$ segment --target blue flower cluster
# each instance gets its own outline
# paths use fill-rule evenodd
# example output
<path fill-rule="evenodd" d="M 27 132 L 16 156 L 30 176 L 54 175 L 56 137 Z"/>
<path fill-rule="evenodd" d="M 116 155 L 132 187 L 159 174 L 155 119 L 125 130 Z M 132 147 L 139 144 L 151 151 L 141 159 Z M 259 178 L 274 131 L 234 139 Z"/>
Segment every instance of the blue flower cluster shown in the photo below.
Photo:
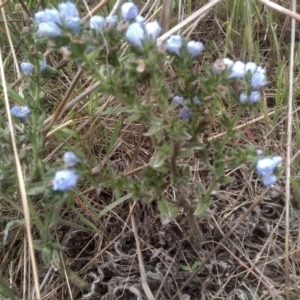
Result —
<path fill-rule="evenodd" d="M 183 41 L 181 36 L 177 35 L 172 35 L 166 42 L 165 47 L 166 45 L 166 50 L 170 53 L 175 54 L 179 56 L 181 55 L 181 50 L 183 45 Z M 188 52 L 192 58 L 195 58 L 201 54 L 204 50 L 204 45 L 200 42 L 193 41 L 189 41 L 186 46 Z"/>
<path fill-rule="evenodd" d="M 30 112 L 31 111 L 28 106 L 21 106 L 23 107 L 17 106 L 13 106 L 15 107 L 12 107 L 11 111 L 10 111 L 12 115 L 20 119 L 25 122 L 27 119 L 28 115 Z"/>
<path fill-rule="evenodd" d="M 74 170 L 64 169 L 66 170 L 61 170 L 56 172 L 53 180 L 53 185 L 52 189 L 55 191 L 60 191 L 64 192 L 68 191 L 74 187 L 77 183 L 79 176 Z M 68 151 L 64 153 L 63 160 L 64 163 L 67 168 L 74 167 L 79 161 L 79 160 L 73 152 L 69 151 Z"/>
<path fill-rule="evenodd" d="M 182 108 L 179 113 L 179 117 L 182 119 L 191 120 L 192 118 L 192 116 L 190 108 L 186 105 L 185 106 L 184 98 L 178 95 L 173 97 L 173 102 L 182 106 Z M 195 95 L 192 99 L 194 104 L 197 106 L 200 106 L 201 104 L 201 103 L 198 97 L 196 96 Z"/>
<path fill-rule="evenodd" d="M 64 26 L 72 31 L 73 33 L 78 34 L 80 33 L 80 26 L 81 20 L 79 16 L 79 13 L 75 5 L 71 1 L 67 1 L 58 5 L 58 9 L 46 9 L 42 11 L 36 13 L 34 17 L 35 21 L 38 25 L 38 29 L 37 34 L 40 37 L 50 38 L 54 38 L 62 35 L 62 30 L 60 29 Z"/>
<path fill-rule="evenodd" d="M 31 73 L 34 67 L 30 62 L 22 62 L 20 66 L 22 71 L 25 74 L 23 75 L 29 76 Z M 46 58 L 43 59 L 43 63 L 40 67 L 40 71 L 42 72 L 46 70 L 48 66 L 47 65 Z"/>
<path fill-rule="evenodd" d="M 230 71 L 229 78 L 238 79 L 242 79 L 248 76 L 250 77 L 250 88 L 247 94 L 243 92 L 239 95 L 239 100 L 241 103 L 245 103 L 249 102 L 253 104 L 259 102 L 261 99 L 261 95 L 259 91 L 262 88 L 267 85 L 266 70 L 260 66 L 257 66 L 254 62 L 250 62 L 244 63 L 240 61 L 233 62 L 233 61 L 227 58 L 224 58 L 223 61 L 226 67 L 226 69 Z M 216 74 L 220 73 L 220 70 L 214 69 L 214 71 Z"/>
<path fill-rule="evenodd" d="M 145 25 L 145 20 L 142 16 L 138 16 L 138 10 L 137 6 L 130 2 L 127 2 L 122 5 L 121 10 L 123 19 L 130 21 L 132 21 L 127 30 L 125 35 L 128 41 L 132 44 L 140 48 L 143 48 L 143 42 L 151 39 L 155 42 L 162 30 L 160 26 L 157 21 L 149 22 Z M 165 46 L 167 51 L 172 54 L 179 56 L 181 55 L 181 50 L 183 46 L 183 40 L 181 36 L 177 35 L 173 35 L 166 41 Z M 189 41 L 186 46 L 188 52 L 193 59 L 203 52 L 204 48 L 203 44 L 201 42 Z"/>
<path fill-rule="evenodd" d="M 118 17 L 115 15 L 111 16 L 109 16 L 105 18 L 101 16 L 95 16 L 91 17 L 90 22 L 89 20 L 89 25 L 92 30 L 100 31 L 104 30 L 105 26 L 108 25 L 112 25 L 116 24 Z"/>
<path fill-rule="evenodd" d="M 263 183 L 265 186 L 269 186 L 276 183 L 277 179 L 277 178 L 274 174 L 274 172 L 276 168 L 281 166 L 283 160 L 281 156 L 275 156 L 273 157 L 267 157 L 259 159 L 256 165 L 256 169 L 258 172 L 262 177 Z"/>

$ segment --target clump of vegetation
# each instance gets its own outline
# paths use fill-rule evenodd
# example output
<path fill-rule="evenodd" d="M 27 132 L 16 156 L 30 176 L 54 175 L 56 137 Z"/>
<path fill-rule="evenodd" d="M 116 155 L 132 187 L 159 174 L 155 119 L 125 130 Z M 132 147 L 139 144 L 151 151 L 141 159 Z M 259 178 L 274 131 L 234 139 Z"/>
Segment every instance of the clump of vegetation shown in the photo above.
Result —
<path fill-rule="evenodd" d="M 280 236 L 280 217 L 283 212 L 283 202 L 280 182 L 284 153 L 276 132 L 282 117 L 279 112 L 283 105 L 281 97 L 284 90 L 285 76 L 283 64 L 279 66 L 278 86 L 274 95 L 266 88 L 272 85 L 272 69 L 260 53 L 261 40 L 245 53 L 254 37 L 254 25 L 249 16 L 253 12 L 257 21 L 261 16 L 257 5 L 240 6 L 238 0 L 231 4 L 219 3 L 215 13 L 222 7 L 228 10 L 228 25 L 223 27 L 229 31 L 223 41 L 226 47 L 217 45 L 222 38 L 211 39 L 212 18 L 205 21 L 206 31 L 200 34 L 195 23 L 192 39 L 179 32 L 163 32 L 173 21 L 162 14 L 160 20 L 140 13 L 141 3 L 125 2 L 119 8 L 103 1 L 84 17 L 85 8 L 68 1 L 34 9 L 34 4 L 21 4 L 20 9 L 26 17 L 27 26 L 22 37 L 20 51 L 6 62 L 1 52 L 2 88 L 4 97 L 0 136 L 2 144 L 2 157 L 0 162 L 3 244 L 3 252 L 0 294 L 13 299 L 27 295 L 31 298 L 114 299 L 196 299 L 208 297 L 258 299 L 267 295 L 281 299 L 281 285 L 285 279 L 287 297 L 297 294 L 295 282 L 289 281 L 274 256 L 284 253 Z M 238 28 L 238 11 L 246 15 L 245 37 L 238 52 L 229 46 L 235 41 L 233 27 Z M 5 80 L 14 76 L 3 67 L 11 60 L 20 72 L 19 80 L 9 85 Z M 181 3 L 172 3 L 169 8 L 167 0 L 162 9 L 168 17 L 170 11 L 181 13 Z M 12 27 L 7 26 L 7 44 L 16 42 Z M 296 194 L 300 190 L 296 170 L 291 182 Z M 9 272 L 9 264 L 21 260 L 15 272 Z M 294 216 L 298 216 L 298 204 L 294 203 Z M 278 44 L 276 34 L 268 40 Z M 266 251 L 267 258 L 256 258 Z M 21 234 L 26 229 L 25 245 Z M 49 297 L 49 288 L 56 290 Z"/>

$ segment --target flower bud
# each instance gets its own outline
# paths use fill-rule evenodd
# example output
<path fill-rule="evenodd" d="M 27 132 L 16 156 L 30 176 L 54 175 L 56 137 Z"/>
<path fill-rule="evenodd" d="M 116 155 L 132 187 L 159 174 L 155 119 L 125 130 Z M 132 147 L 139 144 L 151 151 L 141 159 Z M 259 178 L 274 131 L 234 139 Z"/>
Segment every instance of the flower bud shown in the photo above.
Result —
<path fill-rule="evenodd" d="M 72 152 L 70 151 L 66 151 L 68 152 L 65 152 L 63 156 L 63 160 L 64 164 L 68 167 L 74 167 L 79 161 L 79 160 L 76 155 Z"/>
<path fill-rule="evenodd" d="M 139 15 L 135 18 L 135 22 L 141 24 L 139 25 L 144 25 L 145 21 L 145 18 L 143 16 Z"/>
<path fill-rule="evenodd" d="M 43 37 L 52 38 L 57 37 L 61 35 L 61 29 L 54 23 L 48 22 L 50 23 L 40 23 L 38 29 L 37 34 L 39 37 Z"/>
<path fill-rule="evenodd" d="M 172 101 L 177 104 L 179 104 L 183 106 L 184 106 L 184 98 L 180 96 L 176 95 L 177 96 L 174 96 Z"/>
<path fill-rule="evenodd" d="M 277 179 L 277 178 L 273 173 L 272 175 L 268 175 L 262 176 L 262 178 L 264 186 L 270 186 L 276 183 Z"/>
<path fill-rule="evenodd" d="M 157 21 L 152 21 L 154 22 L 150 22 L 145 25 L 145 29 L 146 35 L 149 39 L 152 38 L 152 40 L 156 40 L 158 37 L 162 29 L 161 28 Z"/>
<path fill-rule="evenodd" d="M 267 85 L 267 81 L 265 73 L 256 71 L 252 76 L 251 81 L 251 86 L 254 90 L 258 90 Z"/>
<path fill-rule="evenodd" d="M 123 18 L 124 19 L 129 21 L 132 20 L 137 17 L 138 13 L 138 9 L 136 5 L 131 2 L 125 2 L 121 7 L 121 14 Z"/>
<path fill-rule="evenodd" d="M 94 16 L 90 18 L 89 23 L 91 29 L 98 30 L 103 30 L 104 28 L 105 22 L 105 18 L 101 16 Z"/>
<path fill-rule="evenodd" d="M 39 24 L 45 22 L 47 22 L 47 18 L 45 13 L 44 11 L 40 11 L 36 13 L 35 12 L 34 18 L 36 23 Z"/>
<path fill-rule="evenodd" d="M 16 117 L 21 119 L 25 122 L 27 119 L 27 117 L 30 112 L 30 110 L 28 106 L 18 107 L 20 106 L 15 106 L 10 110 L 12 111 L 10 111 L 12 115 Z"/>
<path fill-rule="evenodd" d="M 189 41 L 187 44 L 187 49 L 192 58 L 199 56 L 203 51 L 204 49 L 204 45 L 200 42 L 193 41 Z"/>
<path fill-rule="evenodd" d="M 182 119 L 184 119 L 191 120 L 192 118 L 190 110 L 188 107 L 184 106 L 180 111 L 179 113 L 179 117 Z"/>
<path fill-rule="evenodd" d="M 239 101 L 242 103 L 246 103 L 248 101 L 248 97 L 246 93 L 241 93 L 239 96 Z"/>
<path fill-rule="evenodd" d="M 249 101 L 252 103 L 256 103 L 260 101 L 261 99 L 261 93 L 257 91 L 252 91 L 249 96 Z"/>
<path fill-rule="evenodd" d="M 72 17 L 74 18 L 66 19 L 66 23 L 65 23 L 67 28 L 68 28 L 76 34 L 79 34 L 80 32 L 80 25 L 81 19 L 78 17 Z"/>
<path fill-rule="evenodd" d="M 42 72 L 46 70 L 47 68 L 47 62 L 45 56 L 43 59 L 43 63 L 40 67 L 40 71 Z"/>
<path fill-rule="evenodd" d="M 236 61 L 233 65 L 230 70 L 231 70 L 229 77 L 230 78 L 243 78 L 245 75 L 245 65 L 244 63 L 240 61 Z"/>
<path fill-rule="evenodd" d="M 64 192 L 69 190 L 73 188 L 76 185 L 79 178 L 79 176 L 75 171 L 71 170 L 61 170 L 56 172 L 53 181 L 53 187 L 52 187 L 54 191 L 60 191 Z"/>
<path fill-rule="evenodd" d="M 117 21 L 118 17 L 115 15 L 111 16 L 106 17 L 105 22 L 110 25 L 113 25 L 117 23 Z"/>
<path fill-rule="evenodd" d="M 21 65 L 21 69 L 23 73 L 27 76 L 29 76 L 33 68 L 33 65 L 29 62 L 22 62 Z"/>
<path fill-rule="evenodd" d="M 192 99 L 195 105 L 200 106 L 201 104 L 201 103 L 198 97 L 196 96 L 195 95 Z"/>
<path fill-rule="evenodd" d="M 51 22 L 57 24 L 61 24 L 61 16 L 58 10 L 54 9 L 45 9 L 44 12 L 45 12 L 45 16 L 46 20 L 45 22 L 49 22 L 49 23 Z"/>
<path fill-rule="evenodd" d="M 128 41 L 134 45 L 139 47 L 142 48 L 142 42 L 144 38 L 144 31 L 140 24 L 136 23 L 132 23 L 128 28 L 125 35 Z"/>
<path fill-rule="evenodd" d="M 66 20 L 73 18 L 77 18 L 79 17 L 79 13 L 77 9 L 75 4 L 70 1 L 68 1 L 63 3 L 62 3 L 58 5 L 58 9 L 62 17 Z"/>
<path fill-rule="evenodd" d="M 252 75 L 256 70 L 257 68 L 257 65 L 253 62 L 249 62 L 245 64 L 245 73 L 246 75 L 249 71 Z"/>
<path fill-rule="evenodd" d="M 180 50 L 182 46 L 182 40 L 181 36 L 177 35 L 172 35 L 166 42 L 166 50 L 171 53 L 176 54 L 179 56 L 180 56 Z"/>

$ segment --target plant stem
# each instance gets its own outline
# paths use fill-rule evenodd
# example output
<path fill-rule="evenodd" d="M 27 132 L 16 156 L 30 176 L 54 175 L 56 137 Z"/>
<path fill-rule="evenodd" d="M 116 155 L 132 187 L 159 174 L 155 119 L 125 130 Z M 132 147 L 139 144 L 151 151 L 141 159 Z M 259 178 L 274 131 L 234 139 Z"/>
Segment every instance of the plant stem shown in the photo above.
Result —
<path fill-rule="evenodd" d="M 194 245 L 197 250 L 201 250 L 201 245 L 203 241 L 203 235 L 195 219 L 194 212 L 194 208 L 186 198 L 185 195 L 180 187 L 178 187 L 178 196 L 179 203 L 183 208 L 186 215 L 187 220 L 192 230 L 193 234 L 193 239 Z M 171 158 L 171 173 L 173 178 L 179 178 L 179 174 L 176 162 L 177 154 L 178 154 L 179 146 L 178 144 L 175 144 L 173 148 L 173 154 Z"/>

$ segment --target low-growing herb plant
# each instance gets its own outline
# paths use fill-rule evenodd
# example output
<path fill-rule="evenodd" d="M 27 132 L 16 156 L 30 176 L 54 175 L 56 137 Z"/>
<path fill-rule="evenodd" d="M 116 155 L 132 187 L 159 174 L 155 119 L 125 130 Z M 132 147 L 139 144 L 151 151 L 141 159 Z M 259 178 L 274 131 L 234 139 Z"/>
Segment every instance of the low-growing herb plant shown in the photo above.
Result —
<path fill-rule="evenodd" d="M 273 185 L 276 181 L 282 161 L 280 156 L 265 156 L 261 150 L 253 146 L 244 147 L 228 146 L 228 142 L 240 137 L 241 133 L 234 128 L 246 110 L 254 110 L 260 106 L 261 91 L 267 84 L 267 70 L 253 62 L 234 61 L 228 58 L 219 58 L 211 66 L 204 70 L 197 68 L 195 63 L 206 49 L 200 41 L 190 41 L 179 35 L 173 35 L 164 42 L 158 40 L 161 30 L 158 21 L 147 22 L 139 13 L 136 5 L 130 2 L 124 3 L 118 15 L 108 16 L 94 15 L 87 21 L 80 18 L 80 14 L 73 2 L 67 1 L 54 8 L 47 8 L 35 13 L 30 32 L 25 37 L 32 50 L 23 56 L 27 59 L 21 63 L 22 79 L 28 84 L 18 104 L 12 103 L 11 113 L 18 128 L 16 135 L 25 176 L 29 201 L 40 201 L 44 207 L 43 213 L 37 213 L 30 203 L 31 221 L 39 230 L 41 239 L 35 242 L 36 249 L 41 251 L 45 263 L 60 268 L 60 257 L 57 251 L 58 246 L 51 234 L 51 227 L 62 221 L 60 214 L 63 204 L 73 209 L 71 194 L 80 194 L 80 185 L 88 182 L 95 187 L 108 187 L 114 189 L 117 199 L 129 194 L 126 199 L 157 204 L 163 222 L 170 222 L 182 210 L 191 229 L 191 234 L 195 247 L 199 250 L 204 241 L 198 222 L 199 218 L 204 218 L 210 205 L 210 196 L 217 185 L 225 185 L 233 181 L 226 172 L 246 163 L 251 163 L 260 175 L 265 186 Z M 97 91 L 105 95 L 111 95 L 127 108 L 128 121 L 142 125 L 151 144 L 152 156 L 138 179 L 125 176 L 116 177 L 109 165 L 95 171 L 95 164 L 70 150 L 63 154 L 63 167 L 44 165 L 43 158 L 46 153 L 44 123 L 46 118 L 44 96 L 41 88 L 51 76 L 58 76 L 57 71 L 47 65 L 46 60 L 39 51 L 45 44 L 50 51 L 64 51 L 69 61 L 75 61 L 86 74 L 98 82 Z M 22 211 L 18 203 L 11 199 L 17 199 L 15 173 L 11 166 L 13 159 L 11 155 L 12 151 L 5 123 L 2 119 L 0 133 L 3 156 L 0 163 L 1 198 L 11 203 L 15 209 Z M 191 181 L 191 167 L 184 161 L 192 157 L 202 161 L 213 179 L 207 184 L 199 180 L 193 187 L 199 199 L 193 202 L 186 198 L 185 188 Z M 221 101 L 228 109 L 217 113 L 225 134 L 220 138 L 210 138 L 213 122 L 212 117 Z M 84 290 L 87 284 L 70 271 L 70 279 Z M 169 199 L 166 191 L 170 185 L 176 192 L 176 201 Z M 173 71 L 172 76 L 164 69 L 168 63 Z M 6 224 L 7 232 L 16 222 Z M 93 232 L 98 230 L 86 222 Z M 141 87 L 144 93 L 138 92 Z"/>

